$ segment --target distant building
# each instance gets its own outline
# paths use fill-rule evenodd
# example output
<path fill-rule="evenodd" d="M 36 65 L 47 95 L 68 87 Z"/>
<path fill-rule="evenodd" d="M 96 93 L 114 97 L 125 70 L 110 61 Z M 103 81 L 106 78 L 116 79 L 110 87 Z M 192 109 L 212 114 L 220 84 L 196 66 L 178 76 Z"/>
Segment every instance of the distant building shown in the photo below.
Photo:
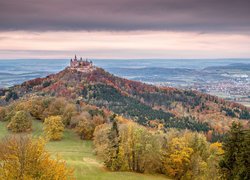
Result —
<path fill-rule="evenodd" d="M 79 60 L 76 55 L 75 55 L 74 59 L 71 59 L 70 62 L 70 69 L 76 69 L 78 71 L 84 72 L 93 71 L 91 70 L 95 69 L 93 65 L 92 61 L 87 59 L 83 60 L 82 58 L 82 56 Z"/>
<path fill-rule="evenodd" d="M 82 68 L 90 66 L 91 68 L 92 64 L 92 61 L 87 60 L 89 59 L 83 60 L 82 57 L 78 60 L 76 54 L 73 60 L 72 58 L 70 61 L 70 68 Z"/>

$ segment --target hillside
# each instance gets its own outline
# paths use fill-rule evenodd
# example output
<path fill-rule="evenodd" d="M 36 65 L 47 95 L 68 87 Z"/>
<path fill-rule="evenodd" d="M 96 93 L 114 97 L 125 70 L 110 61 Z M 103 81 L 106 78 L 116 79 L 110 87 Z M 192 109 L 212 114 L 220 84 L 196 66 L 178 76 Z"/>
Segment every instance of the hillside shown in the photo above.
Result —
<path fill-rule="evenodd" d="M 113 172 L 106 169 L 101 161 L 93 153 L 94 149 L 91 141 L 82 141 L 72 130 L 68 129 L 64 134 L 64 137 L 62 141 L 52 142 L 48 142 L 47 147 L 48 151 L 54 155 L 59 154 L 63 159 L 67 161 L 67 165 L 75 169 L 75 173 L 76 179 L 87 179 L 91 180 L 98 179 L 103 180 L 110 179 L 108 180 L 117 179 L 127 179 L 128 176 L 130 180 L 135 180 L 141 178 L 147 180 L 153 179 L 166 180 L 166 176 L 134 173 L 132 172 Z M 35 120 L 33 122 L 33 131 L 32 136 L 35 137 L 42 135 L 42 122 Z M 4 137 L 11 134 L 11 132 L 8 132 L 6 128 L 6 122 L 0 122 L 0 138 Z"/>
<path fill-rule="evenodd" d="M 163 88 L 150 85 L 117 77 L 95 66 L 91 66 L 83 69 L 73 68 L 68 67 L 59 73 L 50 75 L 44 78 L 38 78 L 7 89 L 0 90 L 0 104 L 7 104 L 16 99 L 37 95 L 43 96 L 47 95 L 60 97 L 61 96 L 74 100 L 79 103 L 82 102 L 100 107 L 103 107 L 116 113 L 132 119 L 141 124 L 151 127 L 157 127 L 162 124 L 165 128 L 172 127 L 183 129 L 187 128 L 192 130 L 208 132 L 210 129 L 220 133 L 227 131 L 230 124 L 235 120 L 240 120 L 245 126 L 250 118 L 249 109 L 239 104 L 226 101 L 217 97 L 192 91 L 181 90 L 167 87 Z"/>

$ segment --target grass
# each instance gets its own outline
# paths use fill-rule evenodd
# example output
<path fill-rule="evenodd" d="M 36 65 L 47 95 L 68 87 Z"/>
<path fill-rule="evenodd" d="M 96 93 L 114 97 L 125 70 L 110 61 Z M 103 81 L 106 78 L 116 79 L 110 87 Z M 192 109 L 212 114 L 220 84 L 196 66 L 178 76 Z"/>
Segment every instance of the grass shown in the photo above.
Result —
<path fill-rule="evenodd" d="M 92 141 L 86 141 L 80 140 L 78 136 L 72 131 L 67 129 L 64 133 L 64 137 L 62 141 L 50 142 L 47 145 L 47 150 L 54 155 L 58 154 L 62 159 L 66 160 L 68 166 L 73 167 L 75 171 L 76 178 L 80 180 L 84 179 L 89 180 L 139 180 L 137 179 L 144 180 L 165 180 L 168 178 L 163 175 L 142 174 L 130 172 L 113 172 L 108 170 L 104 167 L 102 163 L 96 156 L 93 151 L 93 146 Z M 38 121 L 33 121 L 33 128 L 32 134 L 35 138 L 42 134 L 42 123 Z M 9 134 L 6 128 L 7 122 L 0 122 L 0 139 Z"/>

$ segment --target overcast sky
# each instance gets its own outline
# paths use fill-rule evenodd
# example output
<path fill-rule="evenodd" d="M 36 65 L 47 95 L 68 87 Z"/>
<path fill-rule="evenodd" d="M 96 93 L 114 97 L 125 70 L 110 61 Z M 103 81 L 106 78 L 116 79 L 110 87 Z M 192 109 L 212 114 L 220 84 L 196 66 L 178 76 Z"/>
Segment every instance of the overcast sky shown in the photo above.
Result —
<path fill-rule="evenodd" d="M 76 53 L 84 57 L 95 58 L 206 58 L 250 58 L 250 0 L 0 0 L 0 59 L 11 58 L 67 58 Z"/>

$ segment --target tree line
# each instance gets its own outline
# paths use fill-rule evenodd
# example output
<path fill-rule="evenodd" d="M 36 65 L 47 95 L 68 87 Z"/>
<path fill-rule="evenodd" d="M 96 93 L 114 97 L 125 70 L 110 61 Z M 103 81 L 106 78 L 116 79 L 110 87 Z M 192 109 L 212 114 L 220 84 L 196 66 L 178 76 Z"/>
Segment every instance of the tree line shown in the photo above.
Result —
<path fill-rule="evenodd" d="M 186 130 L 182 130 L 170 129 L 166 132 L 158 131 L 153 131 L 123 118 L 119 116 L 115 118 L 113 122 L 108 124 L 104 124 L 97 127 L 94 133 L 94 142 L 96 153 L 103 159 L 105 166 L 114 171 L 132 171 L 142 173 L 160 173 L 175 179 L 218 179 L 248 179 L 249 177 L 249 130 L 238 129 L 238 133 L 245 132 L 246 136 L 232 139 L 235 130 L 235 126 L 239 128 L 240 125 L 233 124 L 231 130 L 227 136 L 227 140 L 223 143 L 216 142 L 212 143 L 208 142 L 203 134 Z M 234 157 L 238 151 L 239 153 L 239 158 Z M 240 146 L 236 145 L 238 143 L 243 144 Z M 239 151 L 238 147 L 242 148 Z"/>

